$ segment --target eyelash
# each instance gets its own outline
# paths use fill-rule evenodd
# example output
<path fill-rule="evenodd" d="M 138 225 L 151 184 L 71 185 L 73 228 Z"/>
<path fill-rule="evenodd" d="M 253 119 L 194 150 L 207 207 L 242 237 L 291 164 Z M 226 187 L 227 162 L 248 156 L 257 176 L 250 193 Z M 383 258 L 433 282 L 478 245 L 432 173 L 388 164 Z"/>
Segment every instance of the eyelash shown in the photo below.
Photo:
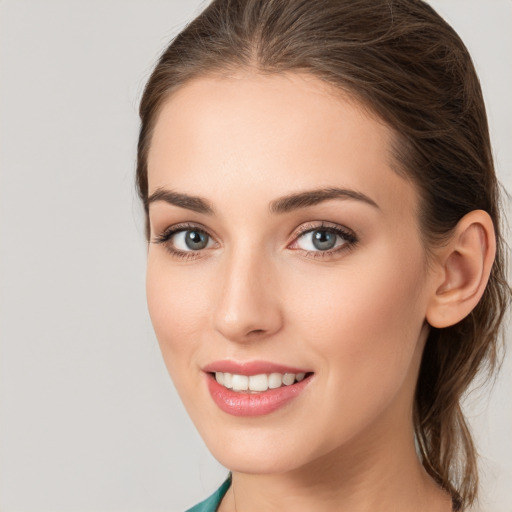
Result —
<path fill-rule="evenodd" d="M 343 239 L 345 242 L 340 246 L 324 251 L 304 251 L 305 255 L 310 258 L 319 259 L 327 259 L 331 257 L 334 257 L 340 253 L 353 249 L 358 242 L 358 239 L 353 231 L 343 227 L 324 222 L 318 223 L 307 223 L 301 226 L 294 236 L 293 244 L 297 243 L 300 237 L 316 231 L 322 231 L 336 235 Z M 302 250 L 300 249 L 292 249 L 295 250 Z"/>
<path fill-rule="evenodd" d="M 322 222 L 319 224 L 307 223 L 300 227 L 294 235 L 292 244 L 297 242 L 299 238 L 309 233 L 316 231 L 323 231 L 334 234 L 341 237 L 346 242 L 338 247 L 324 251 L 310 251 L 302 250 L 308 258 L 327 259 L 341 252 L 349 251 L 358 243 L 358 239 L 353 231 L 347 229 L 337 225 L 333 225 Z M 178 233 L 185 231 L 192 231 L 203 234 L 213 240 L 209 232 L 197 224 L 181 224 L 169 227 L 154 239 L 152 243 L 164 245 L 165 249 L 174 257 L 184 260 L 190 260 L 198 258 L 203 250 L 180 251 L 168 243 L 172 237 Z M 294 250 L 300 250 L 302 249 L 291 249 Z"/>
<path fill-rule="evenodd" d="M 213 239 L 205 229 L 200 226 L 193 224 L 179 224 L 168 228 L 154 239 L 154 244 L 162 244 L 169 253 L 173 256 L 180 259 L 187 260 L 196 259 L 201 251 L 182 251 L 174 248 L 168 243 L 171 238 L 178 233 L 185 231 L 194 231 L 205 235 Z"/>

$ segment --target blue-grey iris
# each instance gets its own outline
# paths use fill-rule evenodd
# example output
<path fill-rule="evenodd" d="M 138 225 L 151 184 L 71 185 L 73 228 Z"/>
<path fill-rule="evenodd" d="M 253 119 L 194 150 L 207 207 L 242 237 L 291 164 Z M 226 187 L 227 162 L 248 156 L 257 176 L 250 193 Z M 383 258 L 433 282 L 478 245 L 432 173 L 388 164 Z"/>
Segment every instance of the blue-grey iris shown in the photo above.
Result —
<path fill-rule="evenodd" d="M 207 246 L 208 242 L 208 237 L 206 234 L 196 231 L 187 231 L 185 237 L 185 242 L 188 248 L 192 250 L 199 250 L 203 249 Z"/>
<path fill-rule="evenodd" d="M 323 251 L 331 249 L 335 246 L 337 234 L 324 230 L 313 231 L 312 237 L 312 241 L 315 248 L 319 250 Z"/>

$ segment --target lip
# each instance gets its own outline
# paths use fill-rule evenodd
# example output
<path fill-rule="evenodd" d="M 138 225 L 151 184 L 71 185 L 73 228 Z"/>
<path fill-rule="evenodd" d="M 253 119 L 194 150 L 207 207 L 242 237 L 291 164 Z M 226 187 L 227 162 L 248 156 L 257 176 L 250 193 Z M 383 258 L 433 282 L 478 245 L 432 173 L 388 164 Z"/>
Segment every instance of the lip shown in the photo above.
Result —
<path fill-rule="evenodd" d="M 239 362 L 231 360 L 220 360 L 210 363 L 202 368 L 203 372 L 212 373 L 219 372 L 226 373 L 226 372 L 235 374 L 248 376 L 261 374 L 280 373 L 284 374 L 285 373 L 311 373 L 311 370 L 288 366 L 267 361 L 257 360 L 253 361 Z"/>
<path fill-rule="evenodd" d="M 216 405 L 224 412 L 234 416 L 260 416 L 269 414 L 287 405 L 301 394 L 311 382 L 314 374 L 305 370 L 289 366 L 262 361 L 254 361 L 241 363 L 227 360 L 212 363 L 204 367 L 206 383 L 211 396 Z M 217 382 L 214 375 L 215 372 L 227 372 L 246 376 L 275 373 L 306 373 L 306 377 L 301 381 L 288 386 L 284 385 L 275 389 L 269 389 L 263 392 L 239 392 L 228 389 Z"/>

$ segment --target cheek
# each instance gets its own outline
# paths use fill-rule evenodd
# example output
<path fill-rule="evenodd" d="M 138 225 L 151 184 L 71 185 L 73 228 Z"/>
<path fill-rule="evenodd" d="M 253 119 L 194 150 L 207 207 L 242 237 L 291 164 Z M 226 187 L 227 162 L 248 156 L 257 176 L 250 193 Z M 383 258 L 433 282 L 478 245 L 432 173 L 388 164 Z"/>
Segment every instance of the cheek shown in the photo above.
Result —
<path fill-rule="evenodd" d="M 390 410 L 409 411 L 414 389 L 423 322 L 423 304 L 418 292 L 421 288 L 420 257 L 415 264 L 397 261 L 396 255 L 389 254 L 389 258 L 382 254 L 376 265 L 361 261 L 361 268 L 340 268 L 338 272 L 327 273 L 323 279 L 317 272 L 314 292 L 309 284 L 295 290 L 302 300 L 288 304 L 296 312 L 292 322 L 297 326 L 296 338 L 302 340 L 300 350 L 314 358 L 315 365 L 319 370 L 318 379 L 323 392 L 315 395 L 317 423 L 323 430 L 320 452 L 327 452 L 337 444 L 347 442 Z"/>
<path fill-rule="evenodd" d="M 149 253 L 148 260 L 146 282 L 146 290 L 149 314 L 156 334 L 165 363 L 175 383 L 179 378 L 180 374 L 188 372 L 193 363 L 193 359 L 188 356 L 196 350 L 204 337 L 205 327 L 205 311 L 212 307 L 203 283 L 205 279 L 196 272 L 192 275 L 181 269 L 175 268 L 165 262 L 165 258 Z"/>
<path fill-rule="evenodd" d="M 412 248 L 405 258 L 390 249 L 380 251 L 367 259 L 358 259 L 357 264 L 345 266 L 335 270 L 327 269 L 325 273 L 316 273 L 314 287 L 301 281 L 302 285 L 295 295 L 302 298 L 289 307 L 295 310 L 295 323 L 302 326 L 302 339 L 306 339 L 321 363 L 326 369 L 327 379 L 343 393 L 354 393 L 392 394 L 403 382 L 409 370 L 413 356 L 417 348 L 424 321 L 424 305 L 421 294 L 423 288 L 422 273 L 423 266 L 421 250 Z"/>

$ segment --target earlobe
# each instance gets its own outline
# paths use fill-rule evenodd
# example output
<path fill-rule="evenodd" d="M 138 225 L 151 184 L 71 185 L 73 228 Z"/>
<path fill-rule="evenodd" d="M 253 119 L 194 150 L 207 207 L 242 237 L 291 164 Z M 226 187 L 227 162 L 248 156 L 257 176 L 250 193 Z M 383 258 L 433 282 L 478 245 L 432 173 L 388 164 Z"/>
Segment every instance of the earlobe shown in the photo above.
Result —
<path fill-rule="evenodd" d="M 486 287 L 494 260 L 496 248 L 495 232 L 492 220 L 487 212 L 480 210 L 475 210 L 465 215 L 458 223 L 448 244 L 440 249 L 437 255 L 436 274 L 438 278 L 434 286 L 427 310 L 426 319 L 431 326 L 439 328 L 447 327 L 455 324 L 467 316 L 476 306 L 483 294 Z"/>

